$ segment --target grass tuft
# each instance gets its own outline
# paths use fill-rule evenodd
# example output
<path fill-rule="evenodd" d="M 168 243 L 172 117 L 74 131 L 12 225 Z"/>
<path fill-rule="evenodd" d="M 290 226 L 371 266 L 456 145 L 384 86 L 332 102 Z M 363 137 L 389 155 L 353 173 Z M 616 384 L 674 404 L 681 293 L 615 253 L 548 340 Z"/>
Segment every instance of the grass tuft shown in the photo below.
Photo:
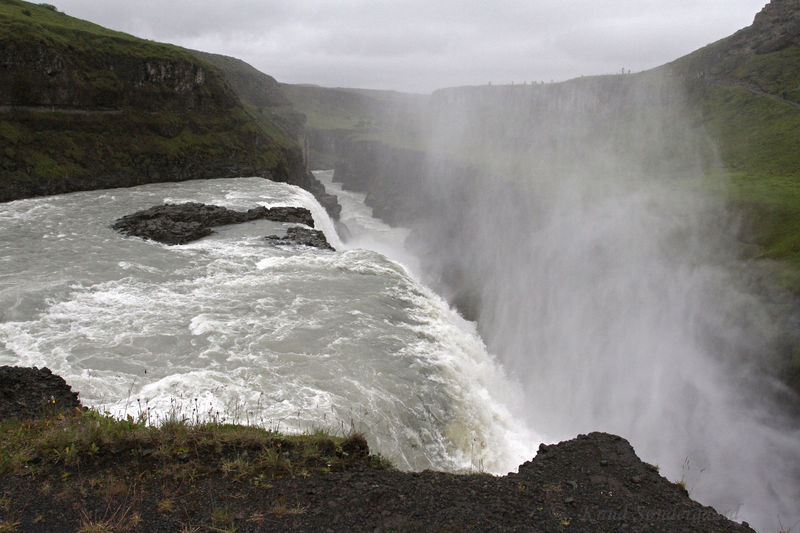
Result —
<path fill-rule="evenodd" d="M 306 509 L 299 504 L 291 506 L 281 499 L 273 500 L 272 507 L 256 513 L 241 509 L 232 501 L 221 501 L 216 495 L 216 485 L 229 483 L 242 493 L 268 491 L 276 478 L 323 475 L 352 468 L 392 469 L 391 463 L 380 457 L 370 455 L 363 435 L 333 436 L 320 431 L 302 435 L 287 435 L 254 427 L 169 417 L 159 425 L 148 424 L 146 413 L 121 420 L 93 410 L 75 410 L 23 420 L 0 421 L 0 479 L 18 481 L 27 487 L 25 493 L 50 504 L 41 509 L 72 507 L 74 529 L 83 533 L 132 531 L 155 520 L 172 521 L 189 532 L 193 523 L 205 531 L 236 531 L 238 521 L 263 522 L 269 518 L 302 514 Z M 0 511 L 5 519 L 0 525 L 0 532 L 22 530 L 33 524 L 48 524 L 57 517 L 37 509 L 26 510 L 26 497 L 16 493 L 17 482 L 13 481 L 0 496 Z M 206 505 L 198 507 L 197 500 L 207 498 Z"/>
<path fill-rule="evenodd" d="M 131 456 L 140 460 L 158 462 L 182 480 L 199 477 L 210 462 L 225 475 L 241 481 L 320 471 L 339 470 L 360 461 L 367 461 L 380 468 L 392 468 L 386 459 L 370 455 L 364 435 L 354 434 L 344 438 L 318 432 L 304 435 L 285 435 L 255 427 L 171 418 L 158 427 L 148 424 L 144 414 L 137 419 L 130 416 L 123 420 L 92 410 L 77 410 L 30 420 L 7 420 L 0 423 L 0 450 L 0 474 L 15 475 L 34 473 L 47 466 L 66 466 L 64 479 L 69 478 L 71 469 L 83 465 L 112 462 L 117 458 Z M 116 480 L 94 479 L 92 485 L 103 489 L 108 498 L 116 497 L 127 489 Z M 50 493 L 52 486 L 47 482 L 45 492 Z"/>
<path fill-rule="evenodd" d="M 5 520 L 0 521 L 0 533 L 12 533 L 17 531 L 21 524 L 19 521 Z"/>

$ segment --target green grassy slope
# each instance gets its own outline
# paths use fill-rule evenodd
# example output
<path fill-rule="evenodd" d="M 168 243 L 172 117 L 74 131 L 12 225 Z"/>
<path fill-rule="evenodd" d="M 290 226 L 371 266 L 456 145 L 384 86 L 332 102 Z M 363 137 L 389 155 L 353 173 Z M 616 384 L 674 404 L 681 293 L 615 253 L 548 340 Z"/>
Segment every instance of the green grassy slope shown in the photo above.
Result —
<path fill-rule="evenodd" d="M 715 141 L 724 167 L 730 177 L 730 200 L 746 214 L 743 238 L 760 246 L 760 257 L 780 260 L 783 267 L 782 284 L 800 295 L 800 16 L 793 1 L 773 0 L 757 15 L 752 25 L 664 66 L 685 79 L 691 87 L 695 105 L 700 111 L 702 124 Z"/>
<path fill-rule="evenodd" d="M 265 115 L 254 121 L 253 113 L 242 103 L 221 70 L 178 47 L 144 40 L 76 19 L 48 7 L 15 0 L 0 0 L 0 201 L 44 194 L 163 181 L 243 175 L 263 175 L 285 180 L 303 172 L 300 150 L 283 128 Z"/>
<path fill-rule="evenodd" d="M 197 51 L 191 51 L 193 55 L 219 69 L 243 104 L 248 113 L 269 136 L 286 147 L 296 146 L 296 139 L 306 120 L 303 114 L 295 111 L 280 85 L 274 78 L 259 71 L 250 65 L 238 59 L 226 56 Z"/>
<path fill-rule="evenodd" d="M 800 46 L 791 41 L 800 38 L 795 31 L 772 32 L 764 26 L 763 11 L 752 26 L 680 59 L 667 66 L 688 81 L 701 124 L 714 140 L 728 183 L 727 193 L 730 205 L 742 214 L 741 241 L 754 245 L 754 259 L 771 261 L 771 276 L 764 281 L 773 290 L 788 292 L 789 298 L 778 298 L 774 305 L 788 309 L 790 318 L 800 295 Z M 800 350 L 795 333 L 787 337 L 777 354 L 776 366 L 780 377 L 796 391 L 800 391 Z M 771 46 L 759 50 L 759 41 L 772 38 Z M 779 22 L 792 28 L 792 18 L 784 16 Z M 782 42 L 774 43 L 775 33 L 782 36 Z"/>
<path fill-rule="evenodd" d="M 334 89 L 315 86 L 282 84 L 282 88 L 294 108 L 306 116 L 305 131 L 314 135 L 333 136 L 350 140 L 376 141 L 400 148 L 420 150 L 425 150 L 425 143 L 419 132 L 424 129 L 424 114 L 430 101 L 430 95 L 407 94 L 391 91 L 379 91 L 343 88 Z M 317 152 L 316 158 L 333 164 L 336 160 L 331 155 Z M 311 150 L 315 151 L 318 147 L 312 142 Z"/>
<path fill-rule="evenodd" d="M 741 52 L 742 31 L 674 62 L 667 67 L 689 80 L 695 104 L 700 111 L 703 125 L 716 143 L 721 161 L 730 178 L 731 201 L 746 213 L 743 239 L 756 243 L 761 247 L 760 257 L 781 260 L 784 264 L 782 283 L 800 294 L 800 46 L 793 44 L 767 53 Z"/>
<path fill-rule="evenodd" d="M 717 141 L 721 157 L 730 175 L 734 201 L 749 211 L 757 242 L 764 246 L 763 257 L 792 260 L 800 267 L 800 158 L 798 152 L 800 145 L 800 109 L 774 99 L 753 94 L 740 87 L 720 85 L 706 86 L 706 96 L 702 102 L 707 127 Z"/>

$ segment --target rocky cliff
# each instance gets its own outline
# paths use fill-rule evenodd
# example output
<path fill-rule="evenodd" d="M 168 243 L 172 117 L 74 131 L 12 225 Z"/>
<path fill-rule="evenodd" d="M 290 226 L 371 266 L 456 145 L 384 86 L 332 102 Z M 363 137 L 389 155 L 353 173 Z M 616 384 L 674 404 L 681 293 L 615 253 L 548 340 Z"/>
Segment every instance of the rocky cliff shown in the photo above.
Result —
<path fill-rule="evenodd" d="M 48 6 L 10 0 L 0 2 L 0 132 L 0 201 L 80 190 L 138 185 L 152 182 L 242 176 L 259 176 L 297 184 L 318 193 L 324 192 L 306 170 L 301 149 L 295 141 L 287 121 L 280 122 L 264 109 L 286 105 L 276 82 L 271 93 L 264 75 L 244 63 L 196 54 L 174 46 L 151 42 L 75 19 Z M 335 200 L 322 198 L 327 207 L 336 215 Z M 261 93 L 252 88 L 259 84 Z"/>
<path fill-rule="evenodd" d="M 296 110 L 285 94 L 281 86 L 274 78 L 259 71 L 250 65 L 236 58 L 197 51 L 190 51 L 194 56 L 218 68 L 244 106 L 251 118 L 266 132 L 281 132 L 280 137 L 281 142 L 286 145 L 292 165 L 289 176 L 273 176 L 274 181 L 285 181 L 299 186 L 311 192 L 334 219 L 338 219 L 341 208 L 335 196 L 328 194 L 322 184 L 317 181 L 307 169 L 308 165 L 307 156 L 297 142 L 301 137 L 306 118 L 304 114 Z"/>
<path fill-rule="evenodd" d="M 800 0 L 772 0 L 756 15 L 752 25 L 739 31 L 730 38 L 730 44 L 736 53 L 750 53 L 763 54 L 782 50 L 792 45 L 800 45 Z"/>

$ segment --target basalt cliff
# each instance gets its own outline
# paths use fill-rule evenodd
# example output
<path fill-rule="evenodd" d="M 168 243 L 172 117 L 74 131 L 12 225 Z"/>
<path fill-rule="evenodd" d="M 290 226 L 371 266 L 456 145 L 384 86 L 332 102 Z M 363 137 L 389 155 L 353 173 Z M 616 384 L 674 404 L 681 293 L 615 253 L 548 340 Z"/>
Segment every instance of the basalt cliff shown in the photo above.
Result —
<path fill-rule="evenodd" d="M 338 204 L 307 171 L 302 151 L 293 136 L 304 118 L 292 112 L 276 81 L 236 59 L 193 51 L 141 39 L 70 17 L 51 6 L 12 0 L 0 1 L 0 201 L 82 190 L 138 185 L 155 182 L 243 176 L 260 176 L 299 185 L 313 192 L 334 216 L 338 215 Z"/>

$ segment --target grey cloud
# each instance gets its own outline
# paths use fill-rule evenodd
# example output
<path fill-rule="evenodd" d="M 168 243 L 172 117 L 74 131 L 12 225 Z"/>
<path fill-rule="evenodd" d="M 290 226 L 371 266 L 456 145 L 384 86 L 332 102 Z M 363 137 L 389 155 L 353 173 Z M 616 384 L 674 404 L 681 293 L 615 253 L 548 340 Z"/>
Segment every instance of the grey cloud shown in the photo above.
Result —
<path fill-rule="evenodd" d="M 147 38 L 239 57 L 282 81 L 423 91 L 451 85 L 493 83 L 527 80 L 560 80 L 574 76 L 616 72 L 622 67 L 639 70 L 657 66 L 748 25 L 767 0 L 556 0 L 425 0 L 390 1 L 368 0 L 304 0 L 288 1 L 230 0 L 226 2 L 202 0 L 139 0 L 61 0 L 57 6 L 71 15 Z"/>

